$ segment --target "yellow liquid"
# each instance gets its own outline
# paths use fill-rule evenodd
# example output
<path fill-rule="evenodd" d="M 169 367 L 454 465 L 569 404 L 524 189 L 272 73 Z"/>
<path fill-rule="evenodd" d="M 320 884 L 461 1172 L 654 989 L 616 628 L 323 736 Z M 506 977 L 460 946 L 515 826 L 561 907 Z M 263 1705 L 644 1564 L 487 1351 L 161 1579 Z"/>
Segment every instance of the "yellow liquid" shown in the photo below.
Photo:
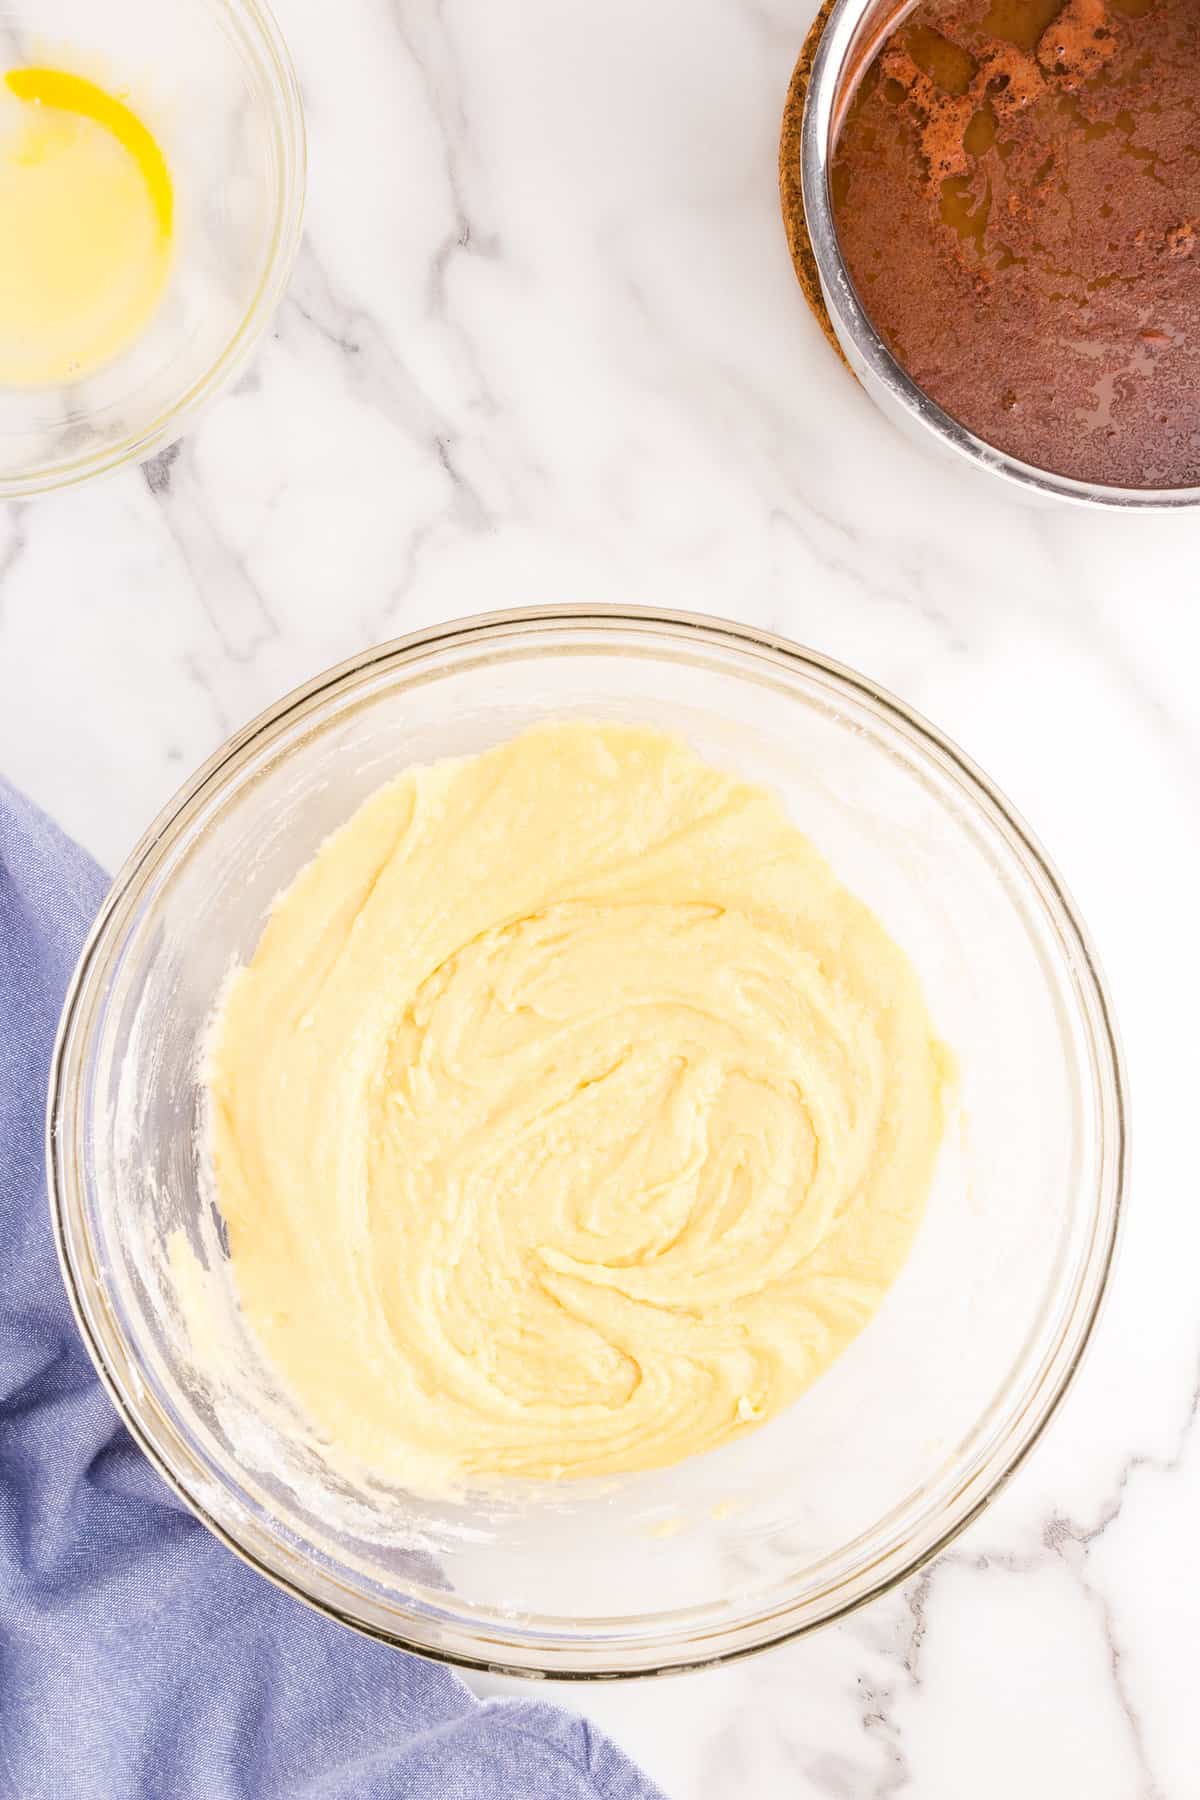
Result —
<path fill-rule="evenodd" d="M 24 387 L 70 383 L 108 363 L 142 332 L 162 299 L 170 267 L 174 219 L 173 185 L 156 139 L 128 107 L 94 83 L 63 71 L 41 68 L 9 70 L 2 82 L 19 106 L 7 107 L 0 89 L 0 384 Z"/>

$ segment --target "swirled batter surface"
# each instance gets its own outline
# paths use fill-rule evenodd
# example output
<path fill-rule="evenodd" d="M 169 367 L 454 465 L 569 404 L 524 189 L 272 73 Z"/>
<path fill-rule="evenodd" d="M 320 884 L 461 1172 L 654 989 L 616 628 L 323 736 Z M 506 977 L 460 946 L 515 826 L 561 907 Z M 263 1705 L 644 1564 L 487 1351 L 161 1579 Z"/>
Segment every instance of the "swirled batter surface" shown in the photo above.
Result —
<path fill-rule="evenodd" d="M 209 1067 L 215 1177 L 241 1303 L 265 1351 L 336 1460 L 437 1487 L 497 1474 L 549 1478 L 647 1469 L 710 1449 L 772 1417 L 820 1374 L 869 1319 L 905 1257 L 923 1209 L 942 1132 L 943 1059 L 911 964 L 870 912 L 843 887 L 773 797 L 703 763 L 681 742 L 642 728 L 572 724 L 536 728 L 479 757 L 411 770 L 367 800 L 277 902 L 251 963 L 235 976 L 214 1026 Z"/>

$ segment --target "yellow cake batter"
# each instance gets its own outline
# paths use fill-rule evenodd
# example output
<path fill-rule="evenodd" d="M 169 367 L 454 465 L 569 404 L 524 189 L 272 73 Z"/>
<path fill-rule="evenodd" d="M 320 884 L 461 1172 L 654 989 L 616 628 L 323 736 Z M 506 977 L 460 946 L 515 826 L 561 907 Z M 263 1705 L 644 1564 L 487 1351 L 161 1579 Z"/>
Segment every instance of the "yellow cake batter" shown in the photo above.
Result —
<path fill-rule="evenodd" d="M 703 763 L 681 742 L 643 728 L 575 724 L 539 727 L 479 757 L 412 770 L 371 797 L 278 900 L 251 963 L 232 979 L 208 1049 L 214 1170 L 238 1294 L 252 1329 L 335 1460 L 436 1488 L 495 1474 L 548 1478 L 648 1469 L 715 1447 L 776 1414 L 821 1373 L 870 1318 L 906 1256 L 926 1199 L 942 1131 L 944 1060 L 911 965 L 871 913 L 843 888 L 774 798 Z"/>
<path fill-rule="evenodd" d="M 31 66 L 9 71 L 0 83 L 0 384 L 12 386 L 60 385 L 81 378 L 113 359 L 143 330 L 162 299 L 170 266 L 173 228 L 173 188 L 160 148 L 146 127 L 122 101 L 90 81 L 66 71 Z"/>

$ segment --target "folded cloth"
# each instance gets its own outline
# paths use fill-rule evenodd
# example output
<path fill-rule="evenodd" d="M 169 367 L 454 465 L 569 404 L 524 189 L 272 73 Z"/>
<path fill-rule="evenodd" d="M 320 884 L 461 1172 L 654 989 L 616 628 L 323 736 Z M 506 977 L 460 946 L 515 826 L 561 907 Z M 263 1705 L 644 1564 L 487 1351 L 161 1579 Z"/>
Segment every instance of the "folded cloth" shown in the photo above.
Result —
<path fill-rule="evenodd" d="M 6 1253 L 0 1303 L 0 1795 L 18 1800 L 505 1800 L 653 1800 L 659 1791 L 596 1730 L 540 1701 L 476 1701 L 451 1671 L 368 1640 L 316 1614 L 251 1571 L 205 1530 L 154 1472 L 120 1424 L 78 1337 L 55 1263 L 44 1185 L 43 1110 L 53 1036 L 69 974 L 107 883 L 97 866 L 29 803 L 0 782 L 0 1230 Z"/>

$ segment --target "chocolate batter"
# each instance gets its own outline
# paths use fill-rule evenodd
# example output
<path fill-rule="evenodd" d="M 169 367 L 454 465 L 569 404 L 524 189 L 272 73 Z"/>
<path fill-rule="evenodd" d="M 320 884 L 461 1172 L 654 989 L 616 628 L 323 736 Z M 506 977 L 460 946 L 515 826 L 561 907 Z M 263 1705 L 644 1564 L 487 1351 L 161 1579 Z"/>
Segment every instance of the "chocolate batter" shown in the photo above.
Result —
<path fill-rule="evenodd" d="M 1200 485 L 1200 0 L 921 0 L 885 41 L 852 100 L 837 145 L 832 189 L 840 241 L 859 296 L 896 358 L 931 397 L 981 438 L 1029 463 L 1084 480 L 1136 488 Z"/>

